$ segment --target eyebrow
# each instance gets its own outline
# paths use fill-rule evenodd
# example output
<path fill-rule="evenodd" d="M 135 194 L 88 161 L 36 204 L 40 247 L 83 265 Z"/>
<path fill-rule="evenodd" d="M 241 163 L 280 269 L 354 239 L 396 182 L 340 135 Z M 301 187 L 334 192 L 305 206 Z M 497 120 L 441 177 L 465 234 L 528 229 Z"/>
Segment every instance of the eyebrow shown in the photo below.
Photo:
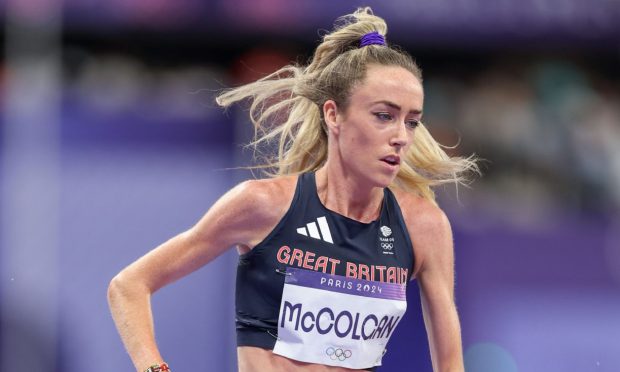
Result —
<path fill-rule="evenodd" d="M 373 104 L 384 104 L 400 111 L 402 109 L 401 106 L 390 101 L 385 100 L 381 100 L 379 101 L 373 102 Z M 422 111 L 420 110 L 410 110 L 409 113 L 412 114 L 422 114 Z"/>

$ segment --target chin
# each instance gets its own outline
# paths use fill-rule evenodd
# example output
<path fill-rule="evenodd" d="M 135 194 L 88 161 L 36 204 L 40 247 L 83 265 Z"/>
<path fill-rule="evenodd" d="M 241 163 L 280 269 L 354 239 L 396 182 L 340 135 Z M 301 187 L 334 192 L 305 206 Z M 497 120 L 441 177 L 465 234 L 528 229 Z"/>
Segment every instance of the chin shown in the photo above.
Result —
<path fill-rule="evenodd" d="M 396 177 L 396 175 L 397 174 L 391 175 L 379 173 L 374 177 L 373 178 L 373 183 L 375 187 L 385 188 L 392 184 Z"/>
<path fill-rule="evenodd" d="M 383 188 L 387 187 L 392 184 L 396 177 L 399 172 L 386 172 L 386 170 L 381 168 L 370 168 L 372 167 L 362 168 L 356 167 L 355 171 L 357 179 L 361 182 L 372 187 Z"/>

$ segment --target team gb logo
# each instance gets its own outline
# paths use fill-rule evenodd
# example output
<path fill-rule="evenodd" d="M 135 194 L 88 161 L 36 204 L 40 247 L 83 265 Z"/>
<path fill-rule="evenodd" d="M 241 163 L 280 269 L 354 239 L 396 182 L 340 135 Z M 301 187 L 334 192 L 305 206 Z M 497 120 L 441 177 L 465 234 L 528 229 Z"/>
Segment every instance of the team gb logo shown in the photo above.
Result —
<path fill-rule="evenodd" d="M 382 226 L 380 229 L 384 237 L 388 237 L 392 234 L 392 230 L 387 226 Z"/>

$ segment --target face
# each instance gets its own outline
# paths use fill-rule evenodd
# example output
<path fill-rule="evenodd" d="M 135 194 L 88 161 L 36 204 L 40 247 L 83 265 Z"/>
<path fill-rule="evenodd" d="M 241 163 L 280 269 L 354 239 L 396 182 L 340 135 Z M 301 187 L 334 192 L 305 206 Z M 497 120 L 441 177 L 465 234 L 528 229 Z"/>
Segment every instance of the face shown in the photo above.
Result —
<path fill-rule="evenodd" d="M 394 180 L 400 168 L 400 163 L 412 142 L 416 128 L 422 116 L 423 98 L 423 90 L 421 84 L 413 74 L 402 67 L 393 66 L 369 65 L 365 80 L 354 86 L 346 109 L 340 108 L 332 101 L 325 102 L 324 111 L 325 118 L 331 134 L 330 140 L 334 145 L 330 147 L 330 151 L 337 151 L 337 158 L 347 176 L 354 176 L 361 181 L 376 187 L 386 187 Z"/>

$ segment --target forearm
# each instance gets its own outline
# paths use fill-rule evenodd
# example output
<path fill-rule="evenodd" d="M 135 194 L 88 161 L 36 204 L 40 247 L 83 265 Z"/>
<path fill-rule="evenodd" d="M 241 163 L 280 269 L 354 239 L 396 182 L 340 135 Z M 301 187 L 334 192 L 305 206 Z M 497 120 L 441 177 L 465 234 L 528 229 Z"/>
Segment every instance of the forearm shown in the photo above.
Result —
<path fill-rule="evenodd" d="M 454 336 L 452 340 L 445 342 L 450 345 L 444 345 L 441 351 L 437 350 L 436 347 L 433 351 L 435 357 L 433 359 L 435 372 L 464 372 L 464 365 L 463 358 L 460 335 L 458 336 Z"/>
<path fill-rule="evenodd" d="M 120 275 L 112 280 L 108 289 L 108 300 L 112 316 L 123 343 L 137 371 L 142 372 L 152 364 L 162 362 L 162 358 L 159 352 L 155 341 L 153 320 L 150 302 L 151 293 L 148 288 L 132 283 Z"/>
<path fill-rule="evenodd" d="M 457 312 L 455 307 L 451 306 L 451 309 L 435 313 L 432 322 L 429 318 L 432 311 L 429 307 L 427 303 L 423 303 L 425 323 L 429 337 L 429 342 L 434 372 L 464 372 L 460 324 Z"/>

